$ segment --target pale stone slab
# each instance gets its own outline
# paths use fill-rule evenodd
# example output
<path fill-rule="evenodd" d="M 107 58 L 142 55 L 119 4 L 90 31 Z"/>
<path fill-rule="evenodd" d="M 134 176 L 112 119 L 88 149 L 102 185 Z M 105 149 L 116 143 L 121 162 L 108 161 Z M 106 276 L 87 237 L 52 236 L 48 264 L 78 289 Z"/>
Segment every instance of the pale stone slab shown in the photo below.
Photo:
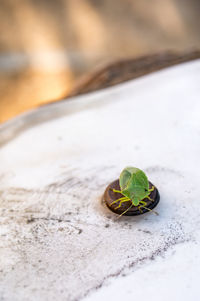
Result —
<path fill-rule="evenodd" d="M 79 300 L 85 297 L 85 300 L 146 300 L 198 300 L 199 296 L 198 282 L 200 270 L 199 244 L 200 232 L 199 203 L 200 188 L 199 181 L 200 153 L 200 60 L 178 66 L 102 91 L 42 108 L 19 117 L 1 126 L 0 131 L 0 267 L 0 300 Z M 161 200 L 156 209 L 160 216 L 148 214 L 138 217 L 123 217 L 119 219 L 105 207 L 101 200 L 104 190 L 109 182 L 117 178 L 120 172 L 126 165 L 132 165 L 145 170 L 149 178 L 159 188 Z"/>

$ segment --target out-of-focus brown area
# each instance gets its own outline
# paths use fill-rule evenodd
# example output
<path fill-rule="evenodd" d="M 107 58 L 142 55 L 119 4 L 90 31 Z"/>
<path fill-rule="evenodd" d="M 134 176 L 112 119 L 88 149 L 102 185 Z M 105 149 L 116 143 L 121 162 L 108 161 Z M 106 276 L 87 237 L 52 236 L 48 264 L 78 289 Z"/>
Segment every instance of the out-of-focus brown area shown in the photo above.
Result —
<path fill-rule="evenodd" d="M 192 50 L 188 51 L 174 52 L 169 51 L 141 56 L 137 58 L 125 59 L 117 61 L 100 68 L 99 70 L 97 69 L 83 77 L 75 84 L 72 90 L 68 93 L 67 97 L 75 96 L 91 92 L 118 84 L 133 79 L 137 78 L 141 76 L 149 74 L 156 71 L 182 63 L 198 59 L 200 58 L 200 50 L 193 51 Z"/>
<path fill-rule="evenodd" d="M 200 48 L 200 37 L 199 33 L 200 23 L 199 13 L 200 9 L 200 0 L 194 0 L 109 0 L 21 0 L 17 1 L 7 0 L 0 0 L 0 27 L 1 31 L 0 40 L 0 123 L 20 113 L 44 103 L 61 98 L 70 93 L 75 83 L 79 78 L 98 66 L 121 59 L 134 58 L 146 54 L 150 54 L 168 49 L 179 51 L 195 48 Z"/>

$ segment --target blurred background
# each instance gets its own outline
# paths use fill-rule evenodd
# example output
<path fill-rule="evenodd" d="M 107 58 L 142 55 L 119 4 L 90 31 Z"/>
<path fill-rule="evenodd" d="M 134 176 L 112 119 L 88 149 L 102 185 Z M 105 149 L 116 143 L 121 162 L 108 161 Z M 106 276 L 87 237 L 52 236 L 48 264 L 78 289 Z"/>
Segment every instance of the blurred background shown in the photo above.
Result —
<path fill-rule="evenodd" d="M 77 80 L 92 70 L 107 63 L 116 61 L 120 59 L 136 57 L 165 50 L 184 50 L 190 48 L 200 48 L 200 36 L 199 32 L 200 26 L 200 0 L 0 0 L 0 123 L 20 113 L 37 106 L 66 96 L 71 90 Z"/>

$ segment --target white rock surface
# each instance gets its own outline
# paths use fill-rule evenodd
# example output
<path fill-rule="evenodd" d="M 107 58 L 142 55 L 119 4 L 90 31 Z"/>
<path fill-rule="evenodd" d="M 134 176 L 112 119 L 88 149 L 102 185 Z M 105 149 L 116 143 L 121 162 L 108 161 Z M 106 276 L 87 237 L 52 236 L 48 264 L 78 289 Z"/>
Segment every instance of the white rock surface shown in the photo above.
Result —
<path fill-rule="evenodd" d="M 200 246 L 200 219 L 199 215 L 200 195 L 199 175 L 200 159 L 200 61 L 195 61 L 161 71 L 110 89 L 51 105 L 19 117 L 1 126 L 0 131 L 0 267 L 0 300 L 24 301 L 29 300 L 111 300 L 199 300 Z M 142 168 L 160 191 L 161 200 L 156 210 L 160 215 L 147 214 L 137 217 L 123 217 L 119 219 L 102 204 L 101 198 L 108 183 L 117 178 L 120 172 L 127 164 Z"/>

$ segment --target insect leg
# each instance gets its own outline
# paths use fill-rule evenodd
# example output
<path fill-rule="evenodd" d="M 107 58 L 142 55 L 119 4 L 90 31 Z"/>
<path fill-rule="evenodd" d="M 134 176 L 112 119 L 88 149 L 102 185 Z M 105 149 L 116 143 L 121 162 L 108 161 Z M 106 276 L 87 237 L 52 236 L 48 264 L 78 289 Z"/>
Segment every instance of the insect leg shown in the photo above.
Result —
<path fill-rule="evenodd" d="M 154 202 L 154 199 L 153 199 L 148 196 L 146 198 L 153 202 Z"/>
<path fill-rule="evenodd" d="M 143 208 L 153 213 L 158 216 L 159 214 L 155 211 L 146 207 L 147 206 L 142 205 L 138 207 L 140 208 L 139 209 L 140 211 L 142 207 Z"/>
<path fill-rule="evenodd" d="M 139 204 L 143 204 L 141 205 L 145 206 L 148 204 L 146 202 L 141 200 L 139 203 Z"/>
<path fill-rule="evenodd" d="M 144 206 L 139 206 L 138 208 L 141 214 L 142 213 L 143 213 L 142 209 L 140 209 Z"/>
<path fill-rule="evenodd" d="M 138 208 L 141 213 L 143 213 L 142 209 L 140 208 L 146 208 L 144 207 L 148 204 L 144 201 L 140 200 L 139 204 L 141 204 Z"/>
<path fill-rule="evenodd" d="M 122 204 L 123 203 L 131 200 L 128 198 L 127 199 L 121 200 L 119 205 L 116 207 L 114 208 L 116 209 L 120 208 Z"/>
<path fill-rule="evenodd" d="M 110 189 L 114 192 L 123 194 L 121 193 L 123 192 L 115 189 Z"/>
<path fill-rule="evenodd" d="M 120 198 L 112 202 L 110 205 L 112 205 L 120 201 L 127 199 L 128 201 L 128 198 L 127 197 L 124 197 Z"/>
<path fill-rule="evenodd" d="M 127 212 L 133 205 L 132 203 L 130 207 L 127 207 L 129 208 L 125 210 L 118 218 L 119 218 Z"/>
<path fill-rule="evenodd" d="M 149 191 L 150 192 L 154 191 L 155 187 L 156 186 L 152 186 L 151 190 L 150 188 Z"/>

